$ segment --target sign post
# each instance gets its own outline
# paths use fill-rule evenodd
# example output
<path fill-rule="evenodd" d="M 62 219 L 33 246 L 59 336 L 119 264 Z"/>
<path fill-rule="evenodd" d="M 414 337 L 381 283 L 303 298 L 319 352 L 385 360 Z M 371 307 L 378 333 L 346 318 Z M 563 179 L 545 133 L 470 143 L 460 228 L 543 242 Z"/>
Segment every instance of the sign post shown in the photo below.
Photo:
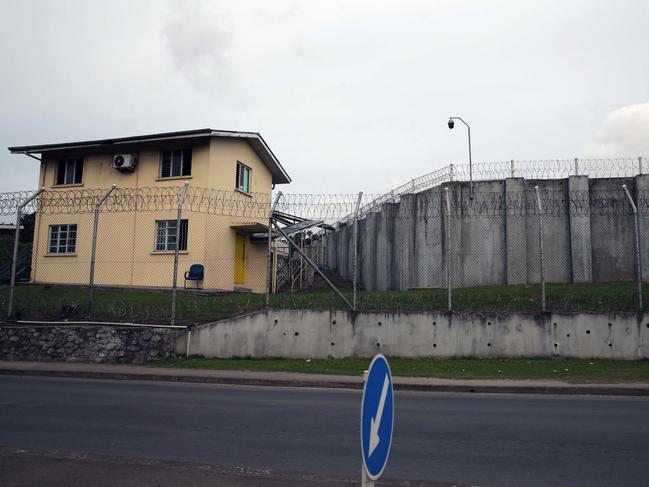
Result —
<path fill-rule="evenodd" d="M 382 354 L 378 354 L 373 359 L 368 370 L 364 375 L 364 382 L 361 412 L 361 448 L 363 461 L 362 486 L 373 486 L 375 481 L 381 476 L 385 468 L 389 454 L 392 439 L 394 412 L 394 402 L 392 377 L 387 360 Z"/>

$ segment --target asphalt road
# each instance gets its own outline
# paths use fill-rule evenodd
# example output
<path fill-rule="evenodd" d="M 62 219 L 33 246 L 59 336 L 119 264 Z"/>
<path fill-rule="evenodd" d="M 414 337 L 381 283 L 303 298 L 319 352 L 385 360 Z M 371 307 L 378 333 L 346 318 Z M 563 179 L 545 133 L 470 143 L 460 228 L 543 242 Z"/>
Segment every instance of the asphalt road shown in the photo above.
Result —
<path fill-rule="evenodd" d="M 220 465 L 339 475 L 356 475 L 360 469 L 359 424 L 360 391 L 203 385 L 96 380 L 14 377 L 0 377 L 0 446 L 49 449 L 133 457 L 152 458 Z M 592 486 L 649 485 L 649 399 L 639 398 L 483 395 L 401 392 L 395 396 L 395 434 L 386 474 L 390 478 L 448 481 L 484 486 Z"/>

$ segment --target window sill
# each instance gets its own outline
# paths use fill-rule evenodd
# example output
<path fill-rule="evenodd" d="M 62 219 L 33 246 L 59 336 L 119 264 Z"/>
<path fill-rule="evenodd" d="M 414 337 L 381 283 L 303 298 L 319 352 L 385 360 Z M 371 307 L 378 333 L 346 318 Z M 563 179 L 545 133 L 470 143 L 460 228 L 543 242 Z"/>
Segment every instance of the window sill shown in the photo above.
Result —
<path fill-rule="evenodd" d="M 156 178 L 156 181 L 162 181 L 175 180 L 179 180 L 192 179 L 192 176 L 190 175 L 186 176 L 182 176 L 168 177 L 160 177 Z"/>
<path fill-rule="evenodd" d="M 44 257 L 76 257 L 77 255 L 77 253 L 46 253 L 45 252 Z"/>
<path fill-rule="evenodd" d="M 78 187 L 81 187 L 85 184 L 81 183 L 75 183 L 73 184 L 54 185 L 52 185 L 53 190 L 54 189 L 61 188 Z"/>
<path fill-rule="evenodd" d="M 175 251 L 154 251 L 150 252 L 150 255 L 174 255 L 175 253 Z M 178 251 L 179 255 L 185 255 L 189 254 L 189 252 L 185 250 L 186 251 Z"/>
<path fill-rule="evenodd" d="M 252 198 L 252 197 L 251 193 L 248 193 L 237 188 L 235 188 L 235 191 L 239 193 L 249 197 Z"/>

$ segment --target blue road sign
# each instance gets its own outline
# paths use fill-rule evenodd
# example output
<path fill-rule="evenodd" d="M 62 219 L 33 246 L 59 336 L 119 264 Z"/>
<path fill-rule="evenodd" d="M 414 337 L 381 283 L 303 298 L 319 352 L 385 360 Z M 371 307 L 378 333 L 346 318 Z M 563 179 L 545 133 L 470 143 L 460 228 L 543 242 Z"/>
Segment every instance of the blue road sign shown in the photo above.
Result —
<path fill-rule="evenodd" d="M 364 467 L 369 478 L 374 481 L 380 477 L 386 465 L 390 449 L 392 437 L 394 412 L 394 406 L 392 378 L 387 360 L 382 354 L 378 354 L 373 359 L 369 367 L 367 379 L 364 386 L 361 413 L 361 445 Z"/>

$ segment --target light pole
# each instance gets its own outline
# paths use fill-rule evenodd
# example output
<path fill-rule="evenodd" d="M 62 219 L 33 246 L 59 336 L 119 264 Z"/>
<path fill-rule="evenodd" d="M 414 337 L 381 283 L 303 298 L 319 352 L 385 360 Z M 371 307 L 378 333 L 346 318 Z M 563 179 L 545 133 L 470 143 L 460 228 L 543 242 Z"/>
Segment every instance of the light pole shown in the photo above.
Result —
<path fill-rule="evenodd" d="M 470 185 L 469 197 L 472 201 L 473 197 L 473 190 L 472 169 L 472 165 L 471 142 L 471 137 L 470 126 L 460 117 L 450 117 L 448 121 L 448 125 L 449 129 L 453 129 L 455 124 L 454 120 L 458 120 L 462 122 L 466 126 L 468 130 L 468 139 L 469 161 Z"/>

